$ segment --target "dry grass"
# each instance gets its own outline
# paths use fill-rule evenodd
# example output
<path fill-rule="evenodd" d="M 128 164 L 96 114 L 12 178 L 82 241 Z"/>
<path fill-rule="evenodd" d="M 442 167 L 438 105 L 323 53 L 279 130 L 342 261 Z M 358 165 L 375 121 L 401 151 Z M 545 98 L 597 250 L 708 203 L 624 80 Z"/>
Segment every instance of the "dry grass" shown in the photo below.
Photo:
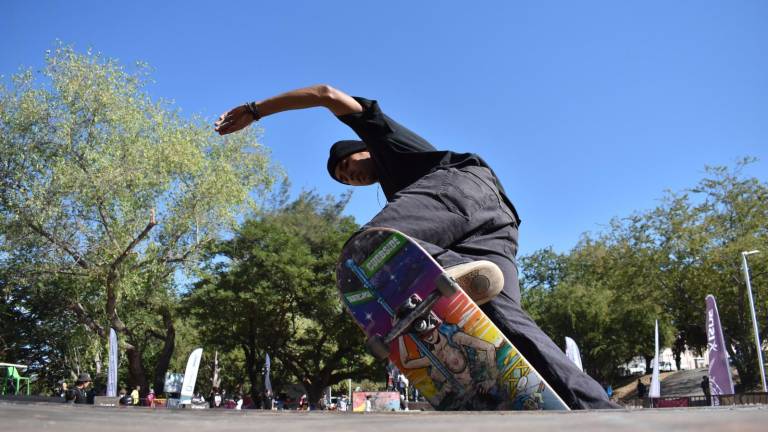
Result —
<path fill-rule="evenodd" d="M 613 399 L 621 400 L 635 398 L 637 394 L 637 377 L 646 385 L 646 394 L 650 388 L 651 374 L 646 375 L 633 377 L 632 381 L 625 385 L 614 389 Z M 660 383 L 668 377 L 676 373 L 678 371 L 674 371 L 670 372 L 659 372 Z"/>

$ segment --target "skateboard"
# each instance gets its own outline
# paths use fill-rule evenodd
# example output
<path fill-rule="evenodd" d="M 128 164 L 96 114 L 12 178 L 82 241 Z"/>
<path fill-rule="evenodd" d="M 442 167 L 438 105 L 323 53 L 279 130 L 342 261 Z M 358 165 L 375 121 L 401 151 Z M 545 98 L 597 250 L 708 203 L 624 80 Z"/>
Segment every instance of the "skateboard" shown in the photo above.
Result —
<path fill-rule="evenodd" d="M 341 299 L 346 309 L 367 337 L 366 347 L 376 358 L 394 363 L 436 410 L 569 410 L 567 406 L 522 355 L 460 287 L 418 243 L 399 231 L 383 228 L 372 228 L 355 235 L 344 247 L 337 265 L 337 282 Z"/>

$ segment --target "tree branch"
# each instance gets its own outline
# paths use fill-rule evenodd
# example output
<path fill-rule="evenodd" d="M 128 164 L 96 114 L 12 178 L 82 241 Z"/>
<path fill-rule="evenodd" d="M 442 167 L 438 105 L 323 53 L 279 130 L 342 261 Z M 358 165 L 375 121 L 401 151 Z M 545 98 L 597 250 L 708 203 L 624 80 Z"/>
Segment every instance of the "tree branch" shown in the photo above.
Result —
<path fill-rule="evenodd" d="M 40 226 L 22 216 L 28 226 L 34 231 L 46 239 L 52 244 L 63 250 L 75 260 L 75 263 L 84 269 L 90 269 L 90 264 L 83 257 L 63 242 L 60 241 Z"/>
<path fill-rule="evenodd" d="M 119 247 L 118 246 L 117 242 L 112 233 L 107 222 L 107 218 L 104 209 L 103 201 L 99 199 L 98 204 L 98 211 L 101 223 L 104 228 L 105 232 L 112 243 L 115 247 Z"/>
<path fill-rule="evenodd" d="M 304 380 L 303 376 L 308 375 L 307 369 L 300 366 L 301 363 L 298 358 L 288 352 L 280 353 L 280 358 L 283 362 L 287 369 L 291 369 L 296 377 Z"/>
<path fill-rule="evenodd" d="M 162 341 L 166 341 L 166 337 L 158 332 L 157 330 L 153 329 L 148 329 L 146 332 L 146 334 Z"/>
<path fill-rule="evenodd" d="M 87 327 L 92 331 L 98 334 L 100 337 L 105 338 L 107 337 L 104 328 L 98 324 L 84 308 L 80 303 L 73 303 L 69 305 L 69 309 L 73 311 L 77 317 L 79 321 Z"/>
<path fill-rule="evenodd" d="M 210 243 L 215 239 L 209 238 L 205 240 L 197 243 L 181 255 L 179 256 L 171 257 L 170 255 L 166 255 L 163 259 L 163 263 L 175 263 L 188 261 L 187 258 L 193 253 L 200 250 L 204 246 L 209 243 Z"/>
<path fill-rule="evenodd" d="M 157 225 L 154 214 L 154 209 L 152 209 L 149 222 L 142 232 L 132 241 L 110 266 L 110 272 L 115 271 L 119 265 L 123 262 L 128 255 L 135 247 L 139 243 L 149 234 L 153 227 Z"/>
<path fill-rule="evenodd" d="M 105 311 L 116 331 L 118 331 L 129 334 L 130 332 L 117 314 L 116 308 L 117 298 L 118 267 L 138 243 L 142 241 L 156 224 L 154 210 L 152 209 L 150 215 L 150 221 L 144 229 L 126 248 L 120 256 L 119 255 L 110 266 L 107 276 L 106 284 L 107 292 L 107 303 Z"/>
<path fill-rule="evenodd" d="M 71 271 L 65 270 L 37 270 L 26 272 L 26 274 L 33 275 L 42 275 L 46 274 L 51 275 L 64 275 L 80 277 L 88 277 L 90 274 Z"/>

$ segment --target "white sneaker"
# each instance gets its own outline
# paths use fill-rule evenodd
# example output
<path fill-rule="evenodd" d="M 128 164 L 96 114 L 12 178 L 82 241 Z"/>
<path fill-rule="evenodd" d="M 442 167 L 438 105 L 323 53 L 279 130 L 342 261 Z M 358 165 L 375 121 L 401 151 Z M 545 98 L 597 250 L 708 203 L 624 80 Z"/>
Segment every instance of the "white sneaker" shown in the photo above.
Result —
<path fill-rule="evenodd" d="M 503 288 L 504 280 L 503 274 L 497 265 L 492 262 L 485 260 L 479 260 L 450 267 L 445 270 L 448 275 L 454 278 L 464 291 L 479 305 L 486 303 L 501 292 Z"/>

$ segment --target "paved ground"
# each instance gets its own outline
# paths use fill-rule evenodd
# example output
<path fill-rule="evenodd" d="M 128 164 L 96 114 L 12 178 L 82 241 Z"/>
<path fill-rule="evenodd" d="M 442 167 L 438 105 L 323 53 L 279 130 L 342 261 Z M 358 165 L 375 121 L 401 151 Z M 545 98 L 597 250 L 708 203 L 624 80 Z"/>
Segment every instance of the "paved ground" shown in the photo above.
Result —
<path fill-rule="evenodd" d="M 709 373 L 707 368 L 700 368 L 698 369 L 661 373 L 661 396 L 666 397 L 689 396 L 704 396 L 703 392 L 701 388 L 701 378 Z M 647 388 L 650 388 L 651 374 L 640 377 L 636 377 L 626 385 L 622 387 L 615 388 L 614 392 L 617 398 L 624 400 L 636 397 L 636 379 L 640 378 Z M 734 383 L 738 381 L 738 375 L 734 375 Z"/>
<path fill-rule="evenodd" d="M 330 432 L 370 430 L 385 430 L 401 432 L 439 431 L 443 432 L 466 431 L 478 432 L 492 430 L 547 431 L 654 431 L 675 431 L 716 432 L 733 431 L 746 432 L 767 430 L 768 418 L 768 407 L 662 409 L 629 411 L 621 410 L 561 413 L 525 412 L 446 413 L 430 412 L 389 413 L 281 412 L 214 410 L 175 410 L 136 408 L 104 408 L 58 404 L 29 404 L 0 402 L 0 431 L 27 432 L 47 431 L 106 432 L 164 430 L 192 432 L 269 431 L 293 431 Z"/>
<path fill-rule="evenodd" d="M 661 397 L 686 396 L 705 396 L 701 387 L 701 381 L 702 377 L 708 374 L 708 369 L 702 369 L 688 370 L 680 371 L 667 377 L 661 384 Z"/>

